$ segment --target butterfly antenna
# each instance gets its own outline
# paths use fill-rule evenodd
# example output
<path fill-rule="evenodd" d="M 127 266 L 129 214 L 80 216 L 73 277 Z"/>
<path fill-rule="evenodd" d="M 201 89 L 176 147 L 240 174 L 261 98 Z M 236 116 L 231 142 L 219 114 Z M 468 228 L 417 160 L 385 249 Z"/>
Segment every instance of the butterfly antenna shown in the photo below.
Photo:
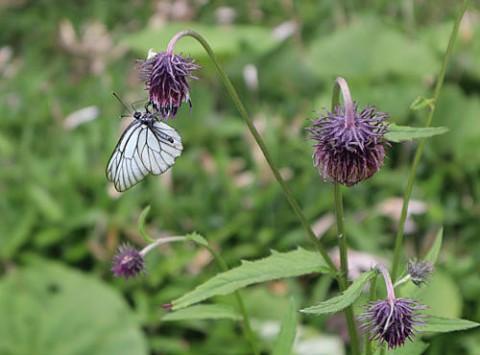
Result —
<path fill-rule="evenodd" d="M 131 111 L 124 103 L 117 94 L 113 92 L 114 93 L 112 93 L 115 97 L 121 104 L 130 114 L 131 115 L 133 115 Z M 124 117 L 123 115 L 119 117 Z"/>
<path fill-rule="evenodd" d="M 141 99 L 143 100 L 138 100 L 132 103 L 132 105 L 131 105 L 134 112 L 135 112 L 139 111 L 135 108 L 135 105 L 141 102 L 145 101 L 145 99 Z M 149 105 L 147 104 L 151 101 L 148 101 L 146 105 Z"/>

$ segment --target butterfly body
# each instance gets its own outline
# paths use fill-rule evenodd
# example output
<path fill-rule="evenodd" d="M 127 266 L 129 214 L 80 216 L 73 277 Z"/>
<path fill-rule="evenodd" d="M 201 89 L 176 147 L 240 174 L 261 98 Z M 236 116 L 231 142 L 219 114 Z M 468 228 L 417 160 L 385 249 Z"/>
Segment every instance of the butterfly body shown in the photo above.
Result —
<path fill-rule="evenodd" d="M 106 172 L 107 179 L 113 182 L 117 191 L 122 192 L 127 190 L 142 180 L 147 174 L 157 175 L 161 174 L 174 165 L 176 158 L 180 156 L 183 149 L 182 140 L 180 136 L 176 130 L 164 123 L 157 120 L 154 114 L 147 110 L 143 112 L 136 111 L 133 115 L 135 120 L 126 128 L 113 152 L 107 165 Z"/>

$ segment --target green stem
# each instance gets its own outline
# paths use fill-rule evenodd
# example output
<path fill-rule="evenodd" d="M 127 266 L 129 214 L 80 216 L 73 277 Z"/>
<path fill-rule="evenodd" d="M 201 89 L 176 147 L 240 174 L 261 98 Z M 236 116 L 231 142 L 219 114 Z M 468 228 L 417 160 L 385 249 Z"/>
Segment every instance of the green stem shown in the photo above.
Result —
<path fill-rule="evenodd" d="M 340 277 L 346 285 L 346 280 L 348 273 L 347 245 L 344 228 L 343 203 L 341 188 L 338 183 L 334 183 L 334 198 L 336 222 L 339 239 L 340 258 L 341 260 Z M 333 89 L 332 101 L 331 108 L 332 112 L 335 112 L 337 106 L 340 102 L 340 90 L 344 95 L 344 101 L 351 102 L 351 98 L 348 86 L 343 78 L 338 77 L 336 80 Z M 351 106 L 346 103 L 345 112 L 349 111 L 350 107 Z M 341 90 L 343 88 L 346 90 Z"/>
<path fill-rule="evenodd" d="M 426 143 L 426 138 L 421 139 L 417 148 L 409 175 L 406 189 L 404 195 L 403 204 L 396 239 L 392 265 L 392 271 L 391 276 L 394 282 L 397 276 L 399 266 L 400 258 L 402 254 L 403 241 L 404 237 L 404 227 L 407 216 L 408 206 L 410 200 L 418 165 Z M 439 77 L 435 87 L 433 99 L 434 104 L 431 108 L 430 112 L 425 124 L 425 127 L 430 127 L 438 101 L 439 95 L 443 86 L 448 63 L 453 53 L 453 50 L 459 27 L 461 20 L 469 2 L 469 0 L 464 0 L 461 10 L 455 22 L 444 58 Z"/>
<path fill-rule="evenodd" d="M 396 281 L 394 285 L 394 288 L 398 288 L 399 287 L 407 282 L 412 279 L 411 275 L 409 273 L 402 278 Z"/>
<path fill-rule="evenodd" d="M 340 184 L 334 183 L 334 194 L 337 230 L 339 242 L 339 249 L 341 266 L 340 267 L 339 283 L 341 291 L 345 291 L 348 287 L 348 264 L 347 251 L 348 249 L 343 220 L 343 204 Z M 347 324 L 352 352 L 355 355 L 360 353 L 360 349 L 358 339 L 357 330 L 355 326 L 355 320 L 352 306 L 348 306 L 344 311 Z"/>
<path fill-rule="evenodd" d="M 339 280 L 340 290 L 345 291 L 348 287 L 348 245 L 344 227 L 344 223 L 343 202 L 341 188 L 340 184 L 334 183 L 333 187 L 334 193 L 334 199 L 336 222 L 338 238 L 340 258 L 340 271 Z M 335 112 L 337 106 L 340 102 L 340 91 L 343 97 L 345 110 L 346 124 L 354 124 L 354 108 L 347 82 L 341 77 L 337 77 L 333 89 L 331 111 Z M 358 340 L 357 330 L 355 326 L 355 320 L 352 306 L 348 306 L 344 311 L 347 323 L 352 352 L 354 354 L 360 354 L 360 348 Z"/>
<path fill-rule="evenodd" d="M 242 315 L 243 323 L 243 328 L 247 339 L 250 344 L 252 351 L 254 355 L 260 355 L 257 345 L 253 331 L 251 327 L 250 320 L 249 316 L 244 304 L 243 300 L 239 291 L 235 291 L 234 294 L 240 311 Z M 229 270 L 228 266 L 222 257 L 212 248 L 208 245 L 203 245 L 210 253 L 213 257 L 221 270 L 221 271 L 225 272 Z"/>
<path fill-rule="evenodd" d="M 366 355 L 372 355 L 373 353 L 373 345 L 370 339 L 370 334 L 366 333 L 365 334 L 365 351 Z M 377 277 L 374 277 L 371 281 L 370 288 L 369 301 L 371 302 L 375 301 L 376 295 L 376 285 Z"/>
<path fill-rule="evenodd" d="M 140 255 L 143 257 L 149 252 L 160 245 L 173 242 L 180 241 L 185 241 L 187 237 L 180 236 L 176 236 L 178 237 L 166 237 L 160 238 L 156 240 L 151 239 L 155 241 L 149 244 L 140 251 Z"/>
<path fill-rule="evenodd" d="M 297 217 L 300 221 L 308 237 L 322 256 L 329 268 L 332 274 L 336 275 L 338 271 L 336 267 L 322 243 L 318 240 L 316 236 L 293 195 L 283 179 L 273 160 L 273 159 L 262 138 L 255 127 L 249 116 L 232 83 L 220 65 L 213 51 L 207 41 L 201 35 L 194 31 L 187 30 L 178 33 L 174 38 L 176 41 L 184 36 L 190 36 L 196 39 L 204 48 L 210 57 L 228 92 L 235 104 L 242 118 L 245 122 L 261 150 L 272 172 L 280 186 L 286 198 Z M 169 43 L 169 48 L 172 46 Z"/>
<path fill-rule="evenodd" d="M 348 280 L 348 260 L 347 251 L 348 249 L 347 240 L 344 228 L 343 202 L 342 197 L 341 187 L 338 183 L 334 183 L 334 196 L 335 212 L 338 238 L 340 257 L 340 278 L 343 284 L 347 286 Z"/>

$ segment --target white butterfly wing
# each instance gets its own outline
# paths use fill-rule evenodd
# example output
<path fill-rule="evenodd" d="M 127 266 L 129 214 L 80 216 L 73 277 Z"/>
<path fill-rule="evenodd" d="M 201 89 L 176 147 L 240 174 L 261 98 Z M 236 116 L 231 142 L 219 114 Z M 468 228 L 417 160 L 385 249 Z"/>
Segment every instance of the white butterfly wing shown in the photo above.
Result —
<path fill-rule="evenodd" d="M 175 129 L 161 122 L 155 121 L 150 125 L 143 123 L 139 120 L 135 120 L 127 128 L 120 139 L 108 163 L 106 173 L 109 180 L 113 182 L 116 189 L 120 192 L 125 191 L 135 185 L 150 173 L 154 175 L 158 175 L 164 172 L 174 165 L 175 159 L 180 156 L 183 149 L 181 137 Z"/>

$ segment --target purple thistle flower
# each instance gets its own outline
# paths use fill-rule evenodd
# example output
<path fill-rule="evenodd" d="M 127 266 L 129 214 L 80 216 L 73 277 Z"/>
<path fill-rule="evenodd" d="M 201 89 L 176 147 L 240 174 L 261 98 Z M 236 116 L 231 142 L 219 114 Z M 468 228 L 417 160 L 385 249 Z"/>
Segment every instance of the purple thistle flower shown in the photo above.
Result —
<path fill-rule="evenodd" d="M 170 118 L 174 118 L 183 101 L 188 102 L 192 107 L 189 93 L 190 87 L 188 79 L 199 79 L 191 74 L 191 72 L 200 68 L 194 61 L 188 57 L 187 58 L 174 54 L 173 50 L 167 49 L 167 51 L 159 53 L 150 52 L 146 60 L 139 60 L 140 64 L 139 69 L 141 73 L 141 77 L 145 82 L 146 90 L 148 90 L 150 101 L 153 105 L 155 111 L 160 114 L 166 122 Z"/>
<path fill-rule="evenodd" d="M 379 170 L 383 164 L 385 154 L 384 145 L 388 144 L 383 138 L 384 134 L 388 131 L 387 114 L 379 111 L 376 107 L 367 106 L 358 114 L 358 104 L 352 103 L 352 109 L 349 116 L 349 110 L 338 104 L 333 113 L 326 110 L 326 114 L 312 121 L 312 125 L 309 129 L 310 133 L 310 138 L 316 141 L 313 155 L 314 165 L 324 179 L 349 186 L 354 185 L 373 176 Z"/>
<path fill-rule="evenodd" d="M 417 330 L 415 326 L 420 326 L 425 323 L 422 319 L 425 315 L 418 315 L 414 312 L 427 308 L 416 301 L 404 298 L 399 298 L 392 300 L 384 300 L 370 303 L 367 307 L 367 311 L 359 316 L 359 320 L 361 323 L 361 331 L 364 333 L 369 332 L 371 340 L 375 340 L 388 343 L 388 349 L 392 349 L 405 344 L 408 338 L 411 342 Z"/>
<path fill-rule="evenodd" d="M 175 236 L 171 237 L 166 237 L 153 240 L 150 238 L 146 238 L 146 241 L 151 242 L 141 250 L 139 251 L 127 244 L 121 245 L 112 259 L 112 265 L 111 269 L 115 277 L 123 277 L 126 279 L 139 275 L 142 271 L 145 272 L 146 267 L 144 259 L 145 255 L 160 245 L 171 242 L 188 240 L 187 238 L 182 236 Z"/>
<path fill-rule="evenodd" d="M 144 259 L 142 254 L 134 248 L 127 244 L 119 246 L 117 253 L 112 260 L 112 265 L 111 269 L 115 277 L 123 277 L 126 279 L 139 275 L 145 268 L 145 264 Z"/>
<path fill-rule="evenodd" d="M 405 298 L 395 298 L 394 289 L 389 273 L 383 265 L 377 265 L 377 269 L 382 273 L 387 287 L 387 291 L 388 295 L 387 300 L 378 301 L 367 304 L 365 312 L 358 316 L 361 326 L 361 332 L 370 334 L 370 340 L 374 340 L 387 343 L 389 349 L 393 349 L 399 346 L 403 346 L 407 340 L 413 341 L 418 326 L 423 326 L 426 315 L 420 315 L 415 312 L 427 308 L 426 306 L 418 303 L 417 301 Z"/>
<path fill-rule="evenodd" d="M 419 262 L 414 260 L 409 260 L 407 264 L 407 269 L 413 283 L 417 286 L 419 286 L 428 282 L 434 271 L 434 265 L 428 261 Z"/>

